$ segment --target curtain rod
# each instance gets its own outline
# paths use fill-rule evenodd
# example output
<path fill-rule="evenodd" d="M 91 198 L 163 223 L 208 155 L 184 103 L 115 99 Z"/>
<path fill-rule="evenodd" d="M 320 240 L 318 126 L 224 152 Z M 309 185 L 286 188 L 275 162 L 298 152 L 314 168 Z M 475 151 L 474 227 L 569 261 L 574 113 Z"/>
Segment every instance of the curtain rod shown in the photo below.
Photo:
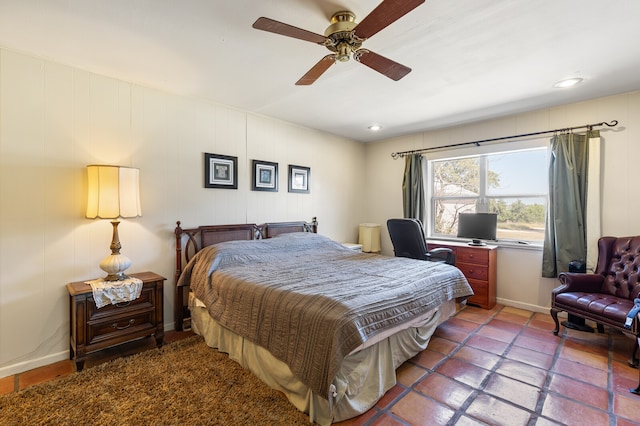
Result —
<path fill-rule="evenodd" d="M 395 159 L 408 155 L 421 153 L 433 150 L 451 148 L 469 145 L 473 145 L 480 146 L 481 143 L 512 139 L 545 134 L 572 131 L 578 129 L 588 129 L 589 132 L 595 127 L 605 126 L 614 127 L 619 124 L 617 120 L 613 120 L 609 123 L 603 122 L 573 127 L 522 134 L 488 139 L 469 142 L 466 142 L 434 147 L 413 150 L 391 153 L 392 158 Z"/>

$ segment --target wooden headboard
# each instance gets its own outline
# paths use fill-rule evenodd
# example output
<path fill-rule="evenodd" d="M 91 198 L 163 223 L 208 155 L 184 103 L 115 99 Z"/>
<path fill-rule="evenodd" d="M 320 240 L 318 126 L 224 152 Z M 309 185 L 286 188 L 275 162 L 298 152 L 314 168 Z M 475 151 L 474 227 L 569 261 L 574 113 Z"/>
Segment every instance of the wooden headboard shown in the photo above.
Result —
<path fill-rule="evenodd" d="M 203 248 L 211 245 L 227 241 L 240 240 L 251 240 L 271 238 L 284 233 L 301 232 L 310 232 L 317 233 L 318 222 L 314 216 L 311 222 L 300 221 L 294 222 L 281 222 L 265 223 L 260 225 L 252 224 L 210 225 L 186 229 L 181 228 L 181 222 L 177 220 L 175 229 L 176 245 L 176 262 L 174 311 L 175 327 L 176 331 L 181 331 L 185 328 L 190 328 L 190 316 L 187 306 L 188 302 L 185 298 L 185 288 L 177 285 L 180 276 L 184 267 L 196 253 Z"/>

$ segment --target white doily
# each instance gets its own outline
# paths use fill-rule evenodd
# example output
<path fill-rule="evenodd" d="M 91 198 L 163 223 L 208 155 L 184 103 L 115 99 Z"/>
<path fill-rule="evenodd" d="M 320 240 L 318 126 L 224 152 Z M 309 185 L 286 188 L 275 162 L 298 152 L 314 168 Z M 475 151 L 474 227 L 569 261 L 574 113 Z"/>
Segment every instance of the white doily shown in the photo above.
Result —
<path fill-rule="evenodd" d="M 106 281 L 102 278 L 85 282 L 92 286 L 93 298 L 98 309 L 109 304 L 114 304 L 133 301 L 140 296 L 143 285 L 142 279 L 131 277 L 121 281 Z"/>

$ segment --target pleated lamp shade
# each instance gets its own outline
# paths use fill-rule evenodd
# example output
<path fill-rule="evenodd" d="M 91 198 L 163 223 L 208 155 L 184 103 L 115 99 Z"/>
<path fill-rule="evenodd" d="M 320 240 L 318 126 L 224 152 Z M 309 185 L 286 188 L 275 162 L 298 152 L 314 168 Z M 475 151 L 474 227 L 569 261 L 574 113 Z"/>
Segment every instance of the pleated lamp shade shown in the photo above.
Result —
<path fill-rule="evenodd" d="M 139 169 L 119 166 L 97 165 L 88 165 L 87 169 L 88 177 L 88 195 L 86 217 L 91 218 L 114 219 L 119 217 L 126 218 L 134 218 L 142 215 L 139 188 Z"/>

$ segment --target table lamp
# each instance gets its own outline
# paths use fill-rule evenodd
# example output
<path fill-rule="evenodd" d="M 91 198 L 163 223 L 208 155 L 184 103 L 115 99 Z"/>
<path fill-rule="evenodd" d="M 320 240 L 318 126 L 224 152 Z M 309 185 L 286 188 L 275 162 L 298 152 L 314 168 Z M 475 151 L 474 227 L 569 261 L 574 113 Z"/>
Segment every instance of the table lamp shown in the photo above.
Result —
<path fill-rule="evenodd" d="M 111 254 L 101 261 L 100 268 L 107 273 L 104 281 L 119 281 L 128 278 L 123 272 L 131 265 L 130 259 L 120 253 L 121 246 L 118 233 L 119 218 L 133 218 L 141 216 L 141 208 L 139 190 L 139 169 L 129 167 L 102 165 L 88 165 L 87 169 L 88 183 L 88 195 L 86 217 L 92 219 L 96 218 L 107 219 L 112 219 L 113 231 L 112 241 L 110 246 Z"/>
<path fill-rule="evenodd" d="M 372 252 L 376 253 L 381 251 L 380 238 L 380 225 L 375 223 L 361 223 L 359 226 L 359 244 L 363 245 L 362 250 L 364 252 Z"/>

